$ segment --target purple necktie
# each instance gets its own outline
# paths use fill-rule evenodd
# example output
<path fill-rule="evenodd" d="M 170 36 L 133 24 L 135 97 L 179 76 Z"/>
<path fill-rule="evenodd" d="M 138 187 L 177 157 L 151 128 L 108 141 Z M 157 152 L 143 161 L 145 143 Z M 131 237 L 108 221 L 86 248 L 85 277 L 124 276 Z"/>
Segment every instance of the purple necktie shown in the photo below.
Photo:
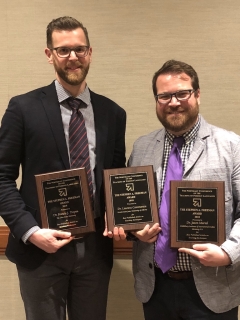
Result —
<path fill-rule="evenodd" d="M 70 162 L 71 168 L 76 168 L 85 167 L 87 172 L 87 176 L 88 180 L 91 199 L 93 199 L 93 191 L 91 171 L 89 153 L 89 148 L 86 128 L 84 119 L 80 109 L 81 104 L 85 104 L 81 100 L 70 97 L 67 101 L 72 110 L 72 114 L 69 125 L 69 142 Z"/>
<path fill-rule="evenodd" d="M 161 203 L 159 212 L 161 229 L 156 243 L 155 252 L 155 260 L 158 265 L 161 269 L 164 274 L 166 272 L 176 264 L 177 258 L 177 249 L 170 248 L 170 180 L 182 180 L 183 170 L 183 166 L 181 158 L 180 153 L 181 148 L 184 142 L 184 137 L 176 137 L 173 141 L 173 145 L 169 155 L 164 186 L 163 190 L 162 195 Z"/>

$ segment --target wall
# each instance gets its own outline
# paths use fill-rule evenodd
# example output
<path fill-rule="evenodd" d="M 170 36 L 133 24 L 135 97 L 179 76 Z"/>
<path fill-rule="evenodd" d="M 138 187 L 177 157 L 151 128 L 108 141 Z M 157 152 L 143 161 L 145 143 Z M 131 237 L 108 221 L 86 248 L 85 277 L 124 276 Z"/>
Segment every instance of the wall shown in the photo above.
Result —
<path fill-rule="evenodd" d="M 152 75 L 167 60 L 172 58 L 182 60 L 193 65 L 199 74 L 201 91 L 201 112 L 208 121 L 214 124 L 236 132 L 240 134 L 239 120 L 240 80 L 240 61 L 239 57 L 240 47 L 240 4 L 238 0 L 227 1 L 215 0 L 183 1 L 175 0 L 97 0 L 79 1 L 15 0 L 1 0 L 1 13 L 0 26 L 2 43 L 0 58 L 1 71 L 0 84 L 0 117 L 2 116 L 11 97 L 49 83 L 55 78 L 52 67 L 48 65 L 44 54 L 46 25 L 54 18 L 64 15 L 72 15 L 84 23 L 88 29 L 93 50 L 93 59 L 87 85 L 93 90 L 109 97 L 126 109 L 128 115 L 127 132 L 127 155 L 131 153 L 132 144 L 137 137 L 160 127 L 155 115 L 155 106 L 151 88 Z M 16 289 L 17 279 L 14 271 L 10 271 L 9 263 L 0 259 L 0 275 L 1 291 L 5 293 L 2 298 L 2 306 L 8 307 L 8 297 L 19 299 Z M 18 319 L 19 308 L 13 310 L 10 319 Z M 139 319 L 139 317 L 132 316 L 127 319 Z M 127 261 L 120 265 L 120 271 L 123 267 Z M 130 292 L 125 295 L 126 302 Z M 130 267 L 126 273 L 131 274 Z M 131 285 L 127 281 L 126 286 Z"/>

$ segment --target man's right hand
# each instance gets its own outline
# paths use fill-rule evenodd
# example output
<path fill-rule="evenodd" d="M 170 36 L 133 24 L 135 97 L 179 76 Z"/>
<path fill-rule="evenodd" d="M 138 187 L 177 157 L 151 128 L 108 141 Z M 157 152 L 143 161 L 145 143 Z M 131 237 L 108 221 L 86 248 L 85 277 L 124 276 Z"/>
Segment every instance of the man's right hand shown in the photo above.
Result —
<path fill-rule="evenodd" d="M 28 239 L 29 243 L 30 242 L 39 248 L 48 253 L 54 253 L 59 249 L 73 240 L 74 237 L 72 237 L 70 232 L 65 232 L 56 230 L 48 229 L 40 229 L 31 235 Z"/>

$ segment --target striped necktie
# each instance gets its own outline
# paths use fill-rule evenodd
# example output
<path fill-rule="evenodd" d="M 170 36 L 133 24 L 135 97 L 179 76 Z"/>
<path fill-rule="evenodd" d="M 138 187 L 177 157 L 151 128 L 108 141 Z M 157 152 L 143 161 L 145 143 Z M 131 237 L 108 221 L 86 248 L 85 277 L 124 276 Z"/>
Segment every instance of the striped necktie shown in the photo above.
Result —
<path fill-rule="evenodd" d="M 69 125 L 69 142 L 70 162 L 71 168 L 77 168 L 84 167 L 86 168 L 90 194 L 92 201 L 93 199 L 93 190 L 91 170 L 90 164 L 89 149 L 87 134 L 86 126 L 85 125 L 85 121 L 81 111 L 80 110 L 80 106 L 84 106 L 84 102 L 78 99 L 71 97 L 67 99 L 68 105 L 72 108 L 72 113 Z"/>

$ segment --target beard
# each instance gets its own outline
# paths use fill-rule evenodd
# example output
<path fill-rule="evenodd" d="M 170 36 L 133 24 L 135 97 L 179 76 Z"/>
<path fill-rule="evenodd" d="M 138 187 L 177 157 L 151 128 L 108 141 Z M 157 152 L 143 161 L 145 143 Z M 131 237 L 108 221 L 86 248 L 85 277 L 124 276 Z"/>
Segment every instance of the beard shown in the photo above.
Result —
<path fill-rule="evenodd" d="M 180 105 L 178 109 L 174 108 L 174 109 L 170 107 L 169 106 L 168 111 L 172 111 L 173 113 L 170 114 L 166 111 L 162 113 L 159 113 L 157 109 L 156 110 L 157 116 L 162 125 L 166 128 L 165 129 L 176 134 L 188 131 L 196 122 L 198 117 L 199 111 L 199 105 L 197 101 L 196 102 L 191 108 L 190 106 L 186 109 Z M 180 110 L 184 112 L 177 113 L 178 110 Z M 175 110 L 176 113 L 174 113 Z"/>
<path fill-rule="evenodd" d="M 67 83 L 67 84 L 75 86 L 80 85 L 85 79 L 88 73 L 90 65 L 89 63 L 86 65 L 85 66 L 80 64 L 81 63 L 75 63 L 74 66 L 79 68 L 79 71 L 81 71 L 76 73 L 72 72 L 69 72 L 69 70 L 67 67 L 63 69 L 64 68 L 60 68 L 55 62 L 53 62 L 55 70 L 59 77 Z"/>

